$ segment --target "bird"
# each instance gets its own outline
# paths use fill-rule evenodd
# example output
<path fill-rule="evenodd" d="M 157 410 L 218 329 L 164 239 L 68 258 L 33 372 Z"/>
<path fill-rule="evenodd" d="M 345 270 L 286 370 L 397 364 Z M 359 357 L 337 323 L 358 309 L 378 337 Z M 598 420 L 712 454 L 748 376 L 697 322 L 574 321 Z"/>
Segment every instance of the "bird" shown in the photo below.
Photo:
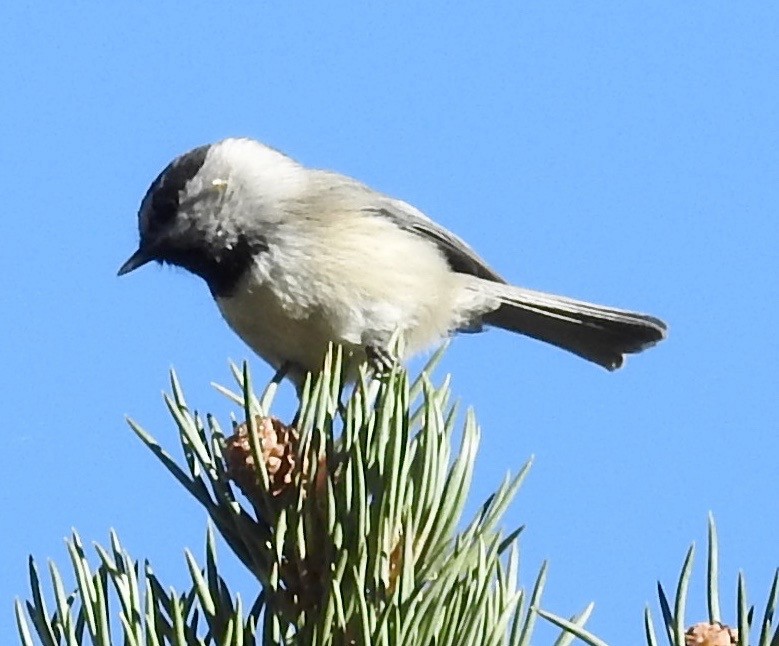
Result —
<path fill-rule="evenodd" d="M 493 326 L 551 344 L 612 371 L 622 366 L 625 356 L 649 348 L 666 337 L 667 325 L 657 317 L 511 285 L 485 262 L 466 242 L 406 202 L 385 195 L 350 177 L 326 170 L 308 168 L 283 153 L 252 138 L 228 138 L 187 151 L 170 162 L 151 183 L 138 210 L 139 246 L 117 272 L 122 276 L 152 261 L 178 266 L 204 279 L 225 321 L 255 353 L 276 369 L 284 367 L 293 381 L 300 385 L 308 372 L 318 373 L 330 342 L 342 345 L 350 361 L 389 365 L 419 352 L 459 332 L 478 332 Z M 394 356 L 393 337 L 398 334 L 403 356 Z"/>

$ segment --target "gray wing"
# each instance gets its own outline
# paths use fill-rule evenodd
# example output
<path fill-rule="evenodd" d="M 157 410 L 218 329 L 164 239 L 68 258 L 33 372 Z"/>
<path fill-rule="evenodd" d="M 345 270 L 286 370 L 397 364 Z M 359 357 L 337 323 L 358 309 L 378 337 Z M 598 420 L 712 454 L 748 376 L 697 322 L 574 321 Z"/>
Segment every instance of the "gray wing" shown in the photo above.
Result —
<path fill-rule="evenodd" d="M 504 279 L 492 269 L 486 263 L 467 243 L 423 214 L 417 209 L 402 201 L 389 198 L 385 198 L 373 205 L 364 209 L 372 215 L 387 218 L 400 228 L 413 233 L 433 242 L 443 254 L 453 271 L 468 274 L 487 280 L 500 283 L 507 283 Z"/>

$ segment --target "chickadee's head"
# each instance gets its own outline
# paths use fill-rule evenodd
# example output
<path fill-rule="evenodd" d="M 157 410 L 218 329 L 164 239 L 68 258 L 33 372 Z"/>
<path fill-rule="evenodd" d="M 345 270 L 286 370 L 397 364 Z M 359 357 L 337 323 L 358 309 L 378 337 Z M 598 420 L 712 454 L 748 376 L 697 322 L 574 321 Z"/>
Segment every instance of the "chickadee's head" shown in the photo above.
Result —
<path fill-rule="evenodd" d="M 141 203 L 138 215 L 140 246 L 118 271 L 120 276 L 153 261 L 178 265 L 203 278 L 215 295 L 228 294 L 251 264 L 255 256 L 267 248 L 264 228 L 273 221 L 280 186 L 287 189 L 293 186 L 302 168 L 282 154 L 255 141 L 247 139 L 227 139 L 217 143 L 198 147 L 175 159 L 153 181 Z"/>

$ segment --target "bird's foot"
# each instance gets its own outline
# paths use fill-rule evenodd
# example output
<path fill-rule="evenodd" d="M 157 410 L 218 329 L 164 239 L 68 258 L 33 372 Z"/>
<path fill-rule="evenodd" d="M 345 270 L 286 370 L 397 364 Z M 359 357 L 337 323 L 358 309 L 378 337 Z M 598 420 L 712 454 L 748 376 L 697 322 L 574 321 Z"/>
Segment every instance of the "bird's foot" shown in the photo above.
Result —
<path fill-rule="evenodd" d="M 384 347 L 368 345 L 365 349 L 366 355 L 369 363 L 378 375 L 389 373 L 396 364 L 398 360 L 393 353 Z"/>

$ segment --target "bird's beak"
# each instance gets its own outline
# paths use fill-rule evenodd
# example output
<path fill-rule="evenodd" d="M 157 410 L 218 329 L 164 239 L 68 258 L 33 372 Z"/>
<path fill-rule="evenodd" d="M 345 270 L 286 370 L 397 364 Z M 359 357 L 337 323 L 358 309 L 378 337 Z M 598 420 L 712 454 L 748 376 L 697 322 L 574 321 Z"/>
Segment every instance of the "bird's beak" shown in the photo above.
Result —
<path fill-rule="evenodd" d="M 146 264 L 154 259 L 152 251 L 149 248 L 139 247 L 139 249 L 133 253 L 130 257 L 119 269 L 117 275 L 121 276 L 130 272 Z"/>

